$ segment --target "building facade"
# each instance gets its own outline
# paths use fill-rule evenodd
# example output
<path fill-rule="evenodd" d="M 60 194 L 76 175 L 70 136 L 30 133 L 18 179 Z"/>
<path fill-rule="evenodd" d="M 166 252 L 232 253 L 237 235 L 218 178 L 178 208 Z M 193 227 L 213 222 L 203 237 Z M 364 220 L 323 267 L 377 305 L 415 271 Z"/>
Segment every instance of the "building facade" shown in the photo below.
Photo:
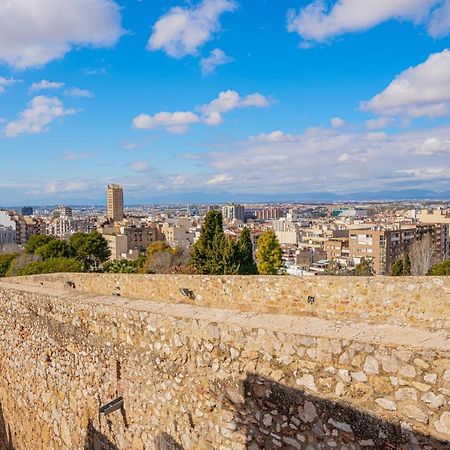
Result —
<path fill-rule="evenodd" d="M 119 221 L 123 220 L 124 216 L 123 190 L 121 186 L 114 184 L 110 184 L 112 185 L 108 185 L 107 192 L 107 218 L 113 221 Z"/>
<path fill-rule="evenodd" d="M 222 208 L 222 213 L 223 219 L 228 220 L 239 220 L 243 222 L 245 221 L 245 207 L 241 205 L 237 204 L 233 204 L 229 205 L 224 205 Z"/>

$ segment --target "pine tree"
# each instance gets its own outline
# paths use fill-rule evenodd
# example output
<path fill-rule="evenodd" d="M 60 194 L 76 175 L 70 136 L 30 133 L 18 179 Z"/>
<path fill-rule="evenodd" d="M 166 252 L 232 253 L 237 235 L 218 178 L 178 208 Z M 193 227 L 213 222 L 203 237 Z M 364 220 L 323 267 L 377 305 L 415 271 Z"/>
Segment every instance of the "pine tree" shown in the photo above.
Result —
<path fill-rule="evenodd" d="M 253 257 L 253 247 L 250 235 L 249 228 L 245 227 L 242 232 L 237 243 L 239 252 L 238 259 L 239 257 L 240 267 L 239 274 L 246 275 L 251 275 L 258 274 L 258 269 Z"/>
<path fill-rule="evenodd" d="M 236 275 L 241 273 L 240 249 L 238 243 L 224 236 L 222 245 L 223 253 L 222 267 L 221 272 L 225 275 Z"/>
<path fill-rule="evenodd" d="M 406 254 L 400 259 L 395 262 L 392 267 L 391 274 L 393 276 L 410 276 L 411 274 L 411 263 L 410 259 L 409 254 Z"/>
<path fill-rule="evenodd" d="M 257 252 L 256 252 L 258 268 L 259 273 L 265 275 L 274 275 L 278 274 L 280 269 L 282 266 L 282 252 L 274 231 L 268 229 L 259 239 Z"/>
<path fill-rule="evenodd" d="M 217 211 L 209 211 L 206 216 L 201 231 L 201 235 L 193 247 L 190 263 L 197 273 L 204 274 L 223 274 L 223 252 L 224 242 L 222 214 Z"/>

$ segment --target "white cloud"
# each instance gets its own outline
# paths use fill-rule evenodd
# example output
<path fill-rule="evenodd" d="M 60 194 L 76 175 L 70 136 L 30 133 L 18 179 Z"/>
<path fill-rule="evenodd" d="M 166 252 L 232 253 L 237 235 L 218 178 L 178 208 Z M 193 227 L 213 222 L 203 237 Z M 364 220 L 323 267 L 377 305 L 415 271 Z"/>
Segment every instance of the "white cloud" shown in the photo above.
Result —
<path fill-rule="evenodd" d="M 99 47 L 108 47 L 114 45 L 124 32 L 121 26 L 121 17 L 118 4 L 112 0 L 5 0 L 0 2 L 0 61 L 19 69 L 41 66 L 51 61 L 62 57 L 74 47 L 90 46 Z"/>
<path fill-rule="evenodd" d="M 203 169 L 208 170 L 208 177 L 198 174 L 198 182 L 210 187 L 209 180 L 214 180 L 217 176 L 217 185 L 233 192 L 274 193 L 305 192 L 312 191 L 347 192 L 362 190 L 378 190 L 414 187 L 423 187 L 439 190 L 446 190 L 450 180 L 450 174 L 448 158 L 450 143 L 450 125 L 426 130 L 405 131 L 389 134 L 384 132 L 342 131 L 330 128 L 314 128 L 298 134 L 289 134 L 279 130 L 269 133 L 250 137 L 246 143 L 230 144 L 226 151 L 218 151 L 200 152 L 196 161 Z M 431 168 L 420 174 L 401 172 L 419 167 L 428 167 L 424 164 L 425 152 L 433 158 Z M 432 171 L 432 167 L 442 167 L 444 170 Z M 232 180 L 227 180 L 226 175 L 232 176 Z"/>
<path fill-rule="evenodd" d="M 144 130 L 151 130 L 159 128 L 163 128 L 172 133 L 182 133 L 187 132 L 189 125 L 200 122 L 198 115 L 190 111 L 178 111 L 176 112 L 160 112 L 152 116 L 145 114 L 141 114 L 133 119 L 132 124 L 134 128 Z"/>
<path fill-rule="evenodd" d="M 39 82 L 36 82 L 32 84 L 29 90 L 30 92 L 34 92 L 42 90 L 54 89 L 58 89 L 64 86 L 66 84 L 62 82 L 52 82 L 44 79 Z"/>
<path fill-rule="evenodd" d="M 160 128 L 164 128 L 171 133 L 183 133 L 187 131 L 190 125 L 201 122 L 210 126 L 219 125 L 223 120 L 223 114 L 238 108 L 255 107 L 265 107 L 270 104 L 269 100 L 260 93 L 253 93 L 242 98 L 238 92 L 231 90 L 219 92 L 219 96 L 209 103 L 196 107 L 199 114 L 189 111 L 165 112 L 158 112 L 152 116 L 144 113 L 134 118 L 132 124 L 133 128 L 149 130 Z"/>
<path fill-rule="evenodd" d="M 445 50 L 440 53 L 433 54 L 423 63 L 405 70 L 394 79 L 387 88 L 367 102 L 361 104 L 362 109 L 382 116 L 401 116 L 407 118 L 413 118 L 422 116 L 435 117 L 447 115 L 450 101 L 450 50 Z"/>
<path fill-rule="evenodd" d="M 10 122 L 6 124 L 4 132 L 7 137 L 15 137 L 21 134 L 27 133 L 36 134 L 47 130 L 47 126 L 51 124 L 55 120 L 62 117 L 75 114 L 75 109 L 65 109 L 61 101 L 57 97 L 37 96 L 32 99 L 28 104 L 28 108 L 21 112 L 17 120 Z"/>
<path fill-rule="evenodd" d="M 237 4 L 232 0 L 204 0 L 196 6 L 183 8 L 181 7 L 173 7 L 154 24 L 153 30 L 147 45 L 148 50 L 162 50 L 172 57 L 179 58 L 188 55 L 193 55 L 197 54 L 199 48 L 211 39 L 213 35 L 220 30 L 219 17 L 226 12 L 232 12 L 237 8 Z"/>
<path fill-rule="evenodd" d="M 231 175 L 227 174 L 218 174 L 206 181 L 207 186 L 208 185 L 223 185 L 228 184 L 233 181 L 233 177 Z"/>
<path fill-rule="evenodd" d="M 429 156 L 443 154 L 450 154 L 450 139 L 441 139 L 433 137 L 428 138 L 421 144 L 417 147 L 416 154 L 419 155 Z"/>
<path fill-rule="evenodd" d="M 374 130 L 386 127 L 390 123 L 391 119 L 384 117 L 378 117 L 380 118 L 370 119 L 365 122 L 365 125 L 368 130 Z"/>
<path fill-rule="evenodd" d="M 249 141 L 270 142 L 295 142 L 299 137 L 289 134 L 287 134 L 279 130 L 277 130 L 269 133 L 262 133 L 256 136 L 251 136 Z"/>
<path fill-rule="evenodd" d="M 81 98 L 90 98 L 94 97 L 94 93 L 92 91 L 75 87 L 67 90 L 64 93 L 69 96 Z"/>
<path fill-rule="evenodd" d="M 241 97 L 239 93 L 233 90 L 227 90 L 219 93 L 218 97 L 210 102 L 199 107 L 199 109 L 203 114 L 203 121 L 209 125 L 217 125 L 223 122 L 222 114 L 238 108 L 249 107 L 265 107 L 270 104 L 269 100 L 264 96 L 258 93 L 251 94 L 244 97 Z"/>
<path fill-rule="evenodd" d="M 291 9 L 288 13 L 288 31 L 298 33 L 304 40 L 304 46 L 309 46 L 314 42 L 324 42 L 333 37 L 347 33 L 365 31 L 382 23 L 393 19 L 413 22 L 414 24 L 423 23 L 428 24 L 428 33 L 434 37 L 445 35 L 449 29 L 449 4 L 447 0 L 339 0 L 332 4 L 323 0 L 315 0 L 297 12 Z"/>
<path fill-rule="evenodd" d="M 200 64 L 201 71 L 203 76 L 207 76 L 215 73 L 215 68 L 221 65 L 227 64 L 233 61 L 233 59 L 227 55 L 220 49 L 216 48 L 210 52 L 209 56 L 201 59 Z"/>
<path fill-rule="evenodd" d="M 334 117 L 330 119 L 330 123 L 333 128 L 338 128 L 343 126 L 344 124 L 345 126 L 345 122 L 342 118 L 338 117 Z"/>
<path fill-rule="evenodd" d="M 5 92 L 7 87 L 11 85 L 16 83 L 21 82 L 21 80 L 17 80 L 13 78 L 7 78 L 0 76 L 0 94 Z"/>
<path fill-rule="evenodd" d="M 133 161 L 130 165 L 130 169 L 136 172 L 146 172 L 150 171 L 151 168 L 148 162 L 139 160 L 137 161 Z"/>

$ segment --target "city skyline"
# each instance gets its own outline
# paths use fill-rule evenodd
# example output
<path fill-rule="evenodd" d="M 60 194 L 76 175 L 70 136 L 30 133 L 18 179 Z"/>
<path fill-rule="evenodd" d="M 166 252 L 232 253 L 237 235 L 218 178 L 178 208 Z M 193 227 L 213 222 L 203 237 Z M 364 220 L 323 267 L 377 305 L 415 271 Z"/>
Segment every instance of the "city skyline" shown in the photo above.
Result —
<path fill-rule="evenodd" d="M 212 197 L 230 193 L 230 201 L 241 196 L 282 196 L 291 193 L 346 193 L 419 190 L 449 192 L 450 126 L 448 122 L 450 97 L 450 2 L 442 0 L 359 2 L 360 11 L 351 0 L 332 1 L 326 9 L 320 1 L 261 2 L 214 0 L 189 2 L 86 0 L 65 2 L 64 9 L 54 0 L 40 0 L 41 8 L 32 8 L 34 1 L 18 0 L 12 5 L 0 6 L 0 100 L 0 205 L 36 205 L 46 201 L 72 203 L 81 199 L 94 202 L 104 198 L 105 184 L 121 184 L 134 202 L 150 198 L 184 198 L 190 192 Z M 42 30 L 30 25 L 37 21 L 46 24 Z M 63 14 L 77 5 L 79 14 Z"/>

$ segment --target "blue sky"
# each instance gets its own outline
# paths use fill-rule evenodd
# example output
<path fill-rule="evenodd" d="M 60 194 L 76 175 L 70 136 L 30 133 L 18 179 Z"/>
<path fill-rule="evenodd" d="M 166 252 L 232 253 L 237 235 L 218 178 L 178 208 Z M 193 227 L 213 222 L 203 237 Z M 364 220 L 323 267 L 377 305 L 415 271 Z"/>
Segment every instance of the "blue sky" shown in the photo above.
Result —
<path fill-rule="evenodd" d="M 103 200 L 106 183 L 123 183 L 129 198 L 136 200 L 172 193 L 201 192 L 259 193 L 276 194 L 287 192 L 349 192 L 422 188 L 440 191 L 449 190 L 450 158 L 450 50 L 450 0 L 345 0 L 333 1 L 293 0 L 207 0 L 190 2 L 153 0 L 18 0 L 0 4 L 0 204 L 41 204 L 48 201 Z"/>

